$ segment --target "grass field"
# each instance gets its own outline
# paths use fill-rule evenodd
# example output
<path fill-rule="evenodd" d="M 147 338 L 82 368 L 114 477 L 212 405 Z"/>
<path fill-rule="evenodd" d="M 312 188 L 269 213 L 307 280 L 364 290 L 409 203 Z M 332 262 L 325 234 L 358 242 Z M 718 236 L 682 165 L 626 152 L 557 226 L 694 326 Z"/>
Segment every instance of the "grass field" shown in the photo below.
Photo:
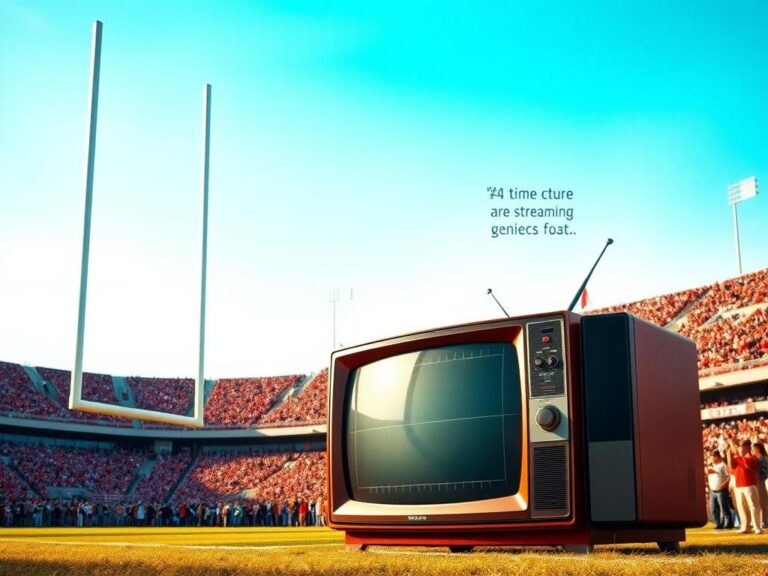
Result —
<path fill-rule="evenodd" d="M 369 574 L 437 576 L 492 575 L 610 575 L 751 575 L 768 576 L 768 536 L 739 535 L 733 532 L 716 533 L 708 528 L 688 531 L 688 539 L 679 555 L 661 555 L 653 545 L 598 546 L 595 553 L 587 556 L 568 554 L 553 549 L 481 548 L 470 554 L 451 554 L 444 548 L 415 548 L 373 547 L 365 553 L 345 552 L 343 544 L 343 534 L 322 528 L 286 529 L 272 528 L 144 528 L 75 528 L 71 529 L 0 529 L 0 575 L 100 575 L 247 575 Z"/>

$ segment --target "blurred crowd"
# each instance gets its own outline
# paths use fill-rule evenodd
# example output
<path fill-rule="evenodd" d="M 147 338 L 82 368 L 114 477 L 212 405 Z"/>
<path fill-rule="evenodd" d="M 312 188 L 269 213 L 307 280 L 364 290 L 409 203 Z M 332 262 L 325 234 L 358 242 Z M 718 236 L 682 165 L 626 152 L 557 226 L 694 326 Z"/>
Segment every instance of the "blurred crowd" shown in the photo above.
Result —
<path fill-rule="evenodd" d="M 304 378 L 300 375 L 273 377 L 222 379 L 218 381 L 205 406 L 205 421 L 207 425 L 233 425 L 243 427 L 247 427 L 258 423 L 262 417 L 273 405 L 282 393 Z"/>
<path fill-rule="evenodd" d="M 283 500 L 253 499 L 216 502 L 196 501 L 174 505 L 155 502 L 134 501 L 110 503 L 76 499 L 68 500 L 29 498 L 0 501 L 0 527 L 215 527 L 247 527 L 266 526 L 289 527 L 325 526 L 327 519 L 327 501 L 321 498 L 307 499 L 303 496 L 294 496 Z"/>
<path fill-rule="evenodd" d="M 299 394 L 289 397 L 263 418 L 262 422 L 269 423 L 312 423 L 325 422 L 327 418 L 328 369 L 326 368 L 316 375 Z"/>
<path fill-rule="evenodd" d="M 4 442 L 0 444 L 0 526 L 300 526 L 325 525 L 326 467 L 325 452 L 238 453 L 225 451 L 201 454 L 195 460 L 185 449 L 176 454 L 160 454 L 151 473 L 145 478 L 136 472 L 146 456 L 119 449 L 107 450 L 54 447 L 32 444 Z M 48 488 L 87 490 L 87 494 L 65 498 L 51 498 Z"/>
<path fill-rule="evenodd" d="M 133 376 L 127 379 L 128 384 L 135 394 L 137 408 L 183 415 L 187 413 L 191 405 L 194 388 L 194 380 L 187 378 L 149 378 Z"/>

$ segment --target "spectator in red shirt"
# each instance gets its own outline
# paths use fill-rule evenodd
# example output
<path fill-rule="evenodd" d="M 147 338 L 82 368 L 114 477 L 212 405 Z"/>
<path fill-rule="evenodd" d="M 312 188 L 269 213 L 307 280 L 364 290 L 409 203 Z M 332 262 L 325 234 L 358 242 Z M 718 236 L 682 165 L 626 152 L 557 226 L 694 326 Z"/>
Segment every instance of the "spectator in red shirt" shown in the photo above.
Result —
<path fill-rule="evenodd" d="M 735 441 L 731 438 L 727 455 L 729 468 L 734 472 L 735 480 L 735 497 L 741 524 L 741 533 L 747 533 L 750 517 L 752 522 L 753 532 L 761 535 L 762 518 L 757 487 L 759 464 L 758 460 L 751 452 L 751 443 L 748 439 L 742 442 L 739 450 Z"/>

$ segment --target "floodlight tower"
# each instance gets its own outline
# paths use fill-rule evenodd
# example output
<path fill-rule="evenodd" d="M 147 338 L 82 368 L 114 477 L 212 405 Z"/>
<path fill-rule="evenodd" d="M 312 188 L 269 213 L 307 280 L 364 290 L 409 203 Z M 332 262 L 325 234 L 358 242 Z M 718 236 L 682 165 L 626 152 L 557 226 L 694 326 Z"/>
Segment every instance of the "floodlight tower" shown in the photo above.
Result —
<path fill-rule="evenodd" d="M 348 297 L 342 297 L 338 288 L 332 289 L 329 294 L 329 300 L 332 304 L 333 312 L 333 350 L 337 350 L 336 329 L 336 306 L 339 301 L 353 301 L 353 290 L 351 286 L 348 290 Z"/>
<path fill-rule="evenodd" d="M 728 194 L 729 202 L 732 208 L 737 259 L 739 274 L 742 275 L 742 267 L 740 249 L 740 243 L 738 222 L 737 209 L 737 204 L 743 201 L 751 198 L 757 195 L 758 188 L 756 177 L 752 176 L 733 184 L 728 187 Z"/>

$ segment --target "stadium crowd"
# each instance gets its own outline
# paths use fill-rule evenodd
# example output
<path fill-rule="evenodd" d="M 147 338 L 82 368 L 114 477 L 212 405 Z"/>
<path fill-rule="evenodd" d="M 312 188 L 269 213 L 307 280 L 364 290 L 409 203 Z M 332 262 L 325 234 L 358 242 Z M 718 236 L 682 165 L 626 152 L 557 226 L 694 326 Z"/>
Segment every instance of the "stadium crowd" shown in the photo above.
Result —
<path fill-rule="evenodd" d="M 757 534 L 768 527 L 768 456 L 765 448 L 768 444 L 768 422 L 762 417 L 755 419 L 744 419 L 710 424 L 703 427 L 704 460 L 711 517 L 717 530 L 737 528 L 744 534 L 750 529 Z"/>
<path fill-rule="evenodd" d="M 115 504 L 99 503 L 88 500 L 67 500 L 28 498 L 0 501 L 0 527 L 141 527 L 145 526 L 170 527 L 248 527 L 267 526 L 288 527 L 325 526 L 327 522 L 327 502 L 323 498 L 308 500 L 300 495 L 281 502 L 255 499 L 208 503 L 202 502 L 193 502 L 176 505 L 137 501 L 121 502 Z"/>
<path fill-rule="evenodd" d="M 220 379 L 215 386 L 205 407 L 205 419 L 206 425 L 215 426 L 231 426 L 246 427 L 256 424 L 271 407 L 282 393 L 302 379 L 301 374 L 275 377 Z"/>
<path fill-rule="evenodd" d="M 697 301 L 686 314 L 686 330 L 690 332 L 711 319 L 717 314 L 755 304 L 768 302 L 768 269 L 766 269 L 724 281 L 720 283 L 714 283 L 704 296 Z"/>
<path fill-rule="evenodd" d="M 606 313 L 624 311 L 629 312 L 647 321 L 661 326 L 665 326 L 674 320 L 692 303 L 699 299 L 708 290 L 707 286 L 699 288 L 690 289 L 675 293 L 658 296 L 626 304 L 598 309 L 588 312 L 591 314 Z"/>
<path fill-rule="evenodd" d="M 683 335 L 691 338 L 698 344 L 698 370 L 713 373 L 750 367 L 763 360 L 768 361 L 768 268 L 708 286 L 655 297 L 627 304 L 592 310 L 588 314 L 625 311 L 658 325 L 665 326 L 671 323 Z"/>
<path fill-rule="evenodd" d="M 261 420 L 264 423 L 285 423 L 289 424 L 326 422 L 328 380 L 328 369 L 324 368 L 299 393 L 285 400 Z"/>
<path fill-rule="evenodd" d="M 0 445 L 0 457 L 8 457 L 14 462 L 16 469 L 31 487 L 39 494 L 45 493 L 48 487 L 67 488 L 81 488 L 100 494 L 122 494 L 126 491 L 145 459 L 145 455 L 139 452 L 120 448 L 108 450 L 96 450 L 66 446 L 52 446 L 2 441 Z"/>
<path fill-rule="evenodd" d="M 112 404 L 117 403 L 114 393 L 111 376 L 91 373 L 83 373 L 82 380 L 82 398 Z M 37 372 L 55 387 L 58 393 L 59 402 L 66 404 L 69 399 L 71 379 L 71 372 L 63 370 L 42 367 L 38 367 Z M 117 426 L 129 427 L 132 425 L 131 421 L 124 418 L 84 412 L 67 410 L 66 416 L 79 420 L 84 420 Z"/>
<path fill-rule="evenodd" d="M 104 453 L 95 449 L 86 459 L 93 466 L 92 473 L 71 474 L 71 468 L 56 458 L 49 467 L 42 460 L 35 470 L 29 466 L 29 456 L 50 457 L 45 451 L 32 453 L 28 450 L 49 447 L 3 442 L 0 446 L 0 454 L 12 460 L 29 484 L 0 462 L 0 526 L 305 526 L 324 525 L 328 507 L 325 501 L 325 452 L 259 454 L 223 452 L 201 454 L 186 479 L 170 499 L 170 494 L 193 459 L 185 450 L 176 455 L 158 455 L 153 473 L 145 480 L 140 480 L 131 492 L 127 492 L 128 482 L 135 474 L 135 470 L 110 467 L 93 461 Z M 44 498 L 49 486 L 72 486 L 70 479 L 92 492 L 92 496 L 66 499 Z M 62 472 L 62 479 L 46 474 L 45 467 Z M 126 450 L 115 449 L 115 457 L 130 457 Z M 81 449 L 70 449 L 70 456 Z"/>
<path fill-rule="evenodd" d="M 28 415 L 46 417 L 64 417 L 64 411 L 47 397 L 34 389 L 32 382 L 27 374 L 20 365 L 3 362 L 0 362 L 0 412 L 18 415 Z"/>
<path fill-rule="evenodd" d="M 698 366 L 700 370 L 728 366 L 731 370 L 734 364 L 750 362 L 768 356 L 768 311 L 764 308 L 759 308 L 742 320 L 737 315 L 721 319 L 710 324 L 706 324 L 687 334 L 697 342 L 699 354 Z"/>
<path fill-rule="evenodd" d="M 127 383 L 134 392 L 137 408 L 183 415 L 186 414 L 191 404 L 194 388 L 194 380 L 187 378 L 151 378 L 132 376 L 127 378 Z"/>
<path fill-rule="evenodd" d="M 157 456 L 155 464 L 148 476 L 139 478 L 133 493 L 143 502 L 154 501 L 165 502 L 182 477 L 184 473 L 193 461 L 189 450 L 182 450 L 178 454 L 164 453 Z"/>
<path fill-rule="evenodd" d="M 191 470 L 174 495 L 172 500 L 177 503 L 194 500 L 230 499 L 246 488 L 258 485 L 285 465 L 292 456 L 287 453 L 261 454 L 253 453 L 207 452 L 198 456 Z"/>

